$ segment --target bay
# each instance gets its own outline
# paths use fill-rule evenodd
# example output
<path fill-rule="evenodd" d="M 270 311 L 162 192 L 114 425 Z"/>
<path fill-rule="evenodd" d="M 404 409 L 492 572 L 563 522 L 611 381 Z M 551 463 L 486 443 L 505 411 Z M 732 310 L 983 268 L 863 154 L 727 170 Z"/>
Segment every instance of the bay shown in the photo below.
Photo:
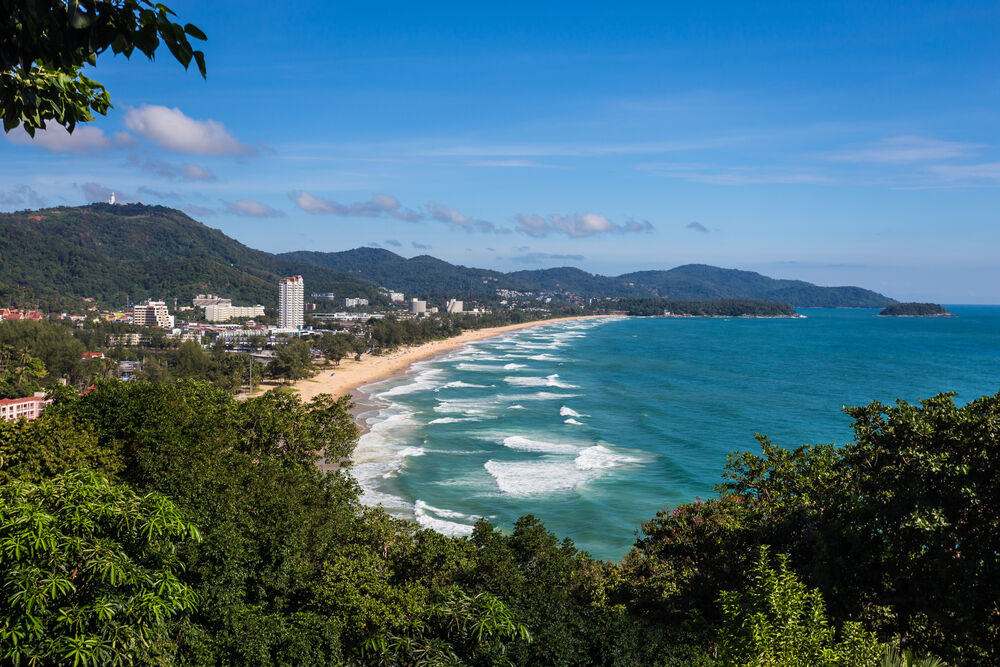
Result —
<path fill-rule="evenodd" d="M 507 528 L 523 514 L 534 514 L 560 537 L 569 537 L 597 558 L 619 559 L 631 547 L 640 524 L 660 510 L 714 495 L 730 451 L 760 451 L 753 434 L 764 434 L 783 447 L 851 440 L 850 420 L 841 407 L 902 398 L 911 402 L 944 391 L 957 391 L 959 404 L 1000 390 L 1000 306 L 949 306 L 956 318 L 879 318 L 874 310 L 802 309 L 803 319 L 614 318 L 547 324 L 471 344 L 453 353 L 413 365 L 408 375 L 365 386 L 368 397 L 359 416 L 368 429 L 359 442 L 352 471 L 364 490 L 363 501 L 447 534 L 468 534 L 477 516 Z"/>

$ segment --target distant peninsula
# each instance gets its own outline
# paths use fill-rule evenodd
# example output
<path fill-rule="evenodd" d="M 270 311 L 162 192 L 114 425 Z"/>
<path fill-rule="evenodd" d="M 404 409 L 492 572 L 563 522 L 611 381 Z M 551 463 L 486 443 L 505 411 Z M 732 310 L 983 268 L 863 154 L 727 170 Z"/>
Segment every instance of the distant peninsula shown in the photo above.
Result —
<path fill-rule="evenodd" d="M 878 316 L 887 317 L 955 317 L 955 315 L 946 310 L 942 305 L 931 303 L 906 302 L 892 304 L 883 309 Z"/>
<path fill-rule="evenodd" d="M 657 299 L 620 299 L 613 302 L 614 306 L 630 316 L 675 317 L 754 317 L 778 318 L 801 317 L 790 304 L 760 300 L 738 299 L 723 299 L 699 301 L 677 301 Z"/>

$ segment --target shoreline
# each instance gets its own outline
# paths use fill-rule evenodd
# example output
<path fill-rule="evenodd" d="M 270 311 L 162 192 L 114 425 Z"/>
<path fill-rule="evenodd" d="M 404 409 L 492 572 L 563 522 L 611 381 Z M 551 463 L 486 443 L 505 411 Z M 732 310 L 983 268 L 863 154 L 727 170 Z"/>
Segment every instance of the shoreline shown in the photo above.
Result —
<path fill-rule="evenodd" d="M 360 392 L 359 387 L 403 373 L 414 363 L 454 350 L 466 344 L 514 331 L 547 324 L 596 318 L 613 317 L 609 315 L 583 315 L 539 320 L 497 327 L 468 331 L 454 337 L 400 349 L 383 356 L 362 355 L 362 361 L 344 360 L 340 366 L 325 369 L 311 378 L 298 381 L 285 387 L 297 392 L 303 401 L 307 401 L 321 394 L 331 394 L 335 399 L 350 394 L 355 397 Z"/>

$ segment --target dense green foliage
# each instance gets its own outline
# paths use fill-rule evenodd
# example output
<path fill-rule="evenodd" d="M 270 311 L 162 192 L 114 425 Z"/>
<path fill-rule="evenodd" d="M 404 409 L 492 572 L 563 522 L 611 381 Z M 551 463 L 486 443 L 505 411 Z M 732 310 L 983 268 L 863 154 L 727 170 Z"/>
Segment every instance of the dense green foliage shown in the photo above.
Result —
<path fill-rule="evenodd" d="M 86 65 L 96 65 L 98 55 L 108 50 L 130 57 L 136 49 L 152 60 L 162 42 L 176 59 L 187 69 L 193 58 L 203 78 L 206 72 L 204 54 L 194 49 L 188 38 L 206 40 L 202 31 L 192 24 L 181 25 L 173 22 L 173 12 L 165 5 L 146 0 L 5 0 L 0 6 L 0 32 L 4 37 L 0 45 L 0 114 L 6 132 L 20 125 L 31 135 L 50 120 L 62 125 L 72 132 L 77 122 L 93 121 L 92 111 L 104 115 L 111 106 L 110 97 L 104 86 L 80 73 Z"/>
<path fill-rule="evenodd" d="M 918 316 L 922 317 L 933 316 L 949 316 L 952 314 L 939 304 L 929 303 L 905 302 L 907 303 L 901 303 L 893 304 L 883 309 L 879 314 L 881 316 Z"/>
<path fill-rule="evenodd" d="M 277 301 L 277 280 L 284 276 L 302 274 L 310 291 L 328 291 L 375 298 L 377 291 L 374 284 L 310 264 L 282 260 L 267 252 L 254 250 L 188 217 L 185 213 L 160 206 L 95 204 L 79 207 L 66 207 L 0 214 L 0 254 L 5 258 L 0 268 L 0 303 L 56 310 L 79 309 L 81 304 L 73 298 L 90 297 L 107 306 L 121 308 L 147 298 L 177 299 L 183 304 L 199 293 L 218 293 L 233 298 L 235 303 L 258 303 L 274 307 Z"/>
<path fill-rule="evenodd" d="M 183 566 L 175 550 L 183 541 L 196 541 L 200 535 L 173 503 L 157 493 L 136 494 L 128 486 L 110 483 L 104 476 L 93 472 L 71 472 L 38 482 L 13 481 L 0 486 L 0 592 L 6 608 L 0 628 L 0 655 L 12 664 L 87 664 L 114 665 L 132 664 L 139 657 L 169 656 L 173 648 L 167 629 L 171 618 L 193 609 L 198 597 L 191 586 L 178 579 Z"/>
<path fill-rule="evenodd" d="M 178 543 L 176 577 L 199 602 L 164 621 L 167 640 L 149 644 L 179 664 L 638 664 L 665 665 L 762 664 L 864 664 L 891 644 L 958 664 L 995 665 L 1000 649 L 995 603 L 1000 597 L 1000 485 L 996 455 L 1000 440 L 1000 394 L 957 407 L 948 394 L 921 403 L 852 407 L 856 441 L 843 447 L 819 444 L 786 451 L 761 438 L 762 453 L 733 455 L 719 497 L 665 511 L 644 525 L 634 548 L 620 563 L 597 562 L 551 533 L 534 517 L 523 517 L 508 534 L 480 520 L 470 538 L 448 538 L 358 504 L 359 489 L 344 472 L 321 473 L 314 462 L 323 454 L 332 465 L 349 458 L 357 436 L 346 401 L 322 397 L 307 405 L 288 392 L 273 392 L 241 402 L 208 383 L 149 384 L 106 381 L 82 397 L 65 390 L 40 420 L 0 427 L 0 481 L 6 493 L 55 480 L 72 469 L 90 467 L 143 497 L 152 492 L 169 498 L 203 538 Z M 905 652 L 886 658 L 885 664 L 904 664 Z M 780 556 L 776 568 L 760 547 Z"/>
<path fill-rule="evenodd" d="M 797 317 L 796 311 L 789 304 L 743 299 L 726 299 L 710 301 L 696 301 L 692 302 L 657 299 L 619 299 L 607 302 L 606 307 L 610 310 L 621 310 L 632 316 L 663 316 L 666 312 L 673 316 L 718 317 Z"/>
<path fill-rule="evenodd" d="M 777 569 L 773 569 L 767 547 L 762 547 L 752 574 L 754 584 L 744 593 L 726 592 L 722 593 L 723 625 L 720 633 L 721 661 L 727 665 L 761 667 L 776 665 L 791 667 L 811 667 L 821 665 L 839 665 L 863 667 L 875 664 L 885 650 L 874 635 L 857 622 L 844 623 L 839 640 L 834 628 L 829 624 L 821 592 L 807 589 L 789 568 L 787 557 L 780 557 Z"/>

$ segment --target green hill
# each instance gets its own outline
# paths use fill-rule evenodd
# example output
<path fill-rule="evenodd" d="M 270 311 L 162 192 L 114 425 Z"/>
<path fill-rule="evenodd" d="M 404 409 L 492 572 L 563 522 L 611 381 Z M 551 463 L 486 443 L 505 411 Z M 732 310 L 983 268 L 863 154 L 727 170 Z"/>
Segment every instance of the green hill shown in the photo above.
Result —
<path fill-rule="evenodd" d="M 408 294 L 451 293 L 492 293 L 499 288 L 584 297 L 662 298 L 680 301 L 698 301 L 724 299 L 746 299 L 776 301 L 799 307 L 883 307 L 895 301 L 876 292 L 857 287 L 823 287 L 796 280 L 778 280 L 753 272 L 702 265 L 687 265 L 664 271 L 643 271 L 612 277 L 588 273 L 575 267 L 563 267 L 507 273 L 455 265 L 424 255 L 407 259 L 383 249 L 359 248 L 352 250 L 328 253 L 303 251 L 280 254 L 281 258 L 306 262 L 365 278 Z"/>
<path fill-rule="evenodd" d="M 373 297 L 378 290 L 370 281 L 347 275 L 306 262 L 295 262 L 250 248 L 176 210 L 160 206 L 95 204 L 81 207 L 65 207 L 0 214 L 0 303 L 59 309 L 78 303 L 78 298 L 89 297 L 106 306 L 120 307 L 148 297 L 187 300 L 198 293 L 215 292 L 231 297 L 239 303 L 261 303 L 269 307 L 277 304 L 276 280 L 282 276 L 302 274 L 310 289 Z"/>
<path fill-rule="evenodd" d="M 426 254 L 408 259 L 383 249 L 363 248 L 339 252 L 298 251 L 276 255 L 248 247 L 174 209 L 159 206 L 96 204 L 0 214 L 0 305 L 18 305 L 52 310 L 79 307 L 79 299 L 89 297 L 108 307 L 122 307 L 149 297 L 186 301 L 198 293 L 215 292 L 240 302 L 276 306 L 276 280 L 283 276 L 302 274 L 309 292 L 332 292 L 338 295 L 376 298 L 378 285 L 413 295 L 448 294 L 461 295 L 494 294 L 498 288 L 568 297 L 651 298 L 690 301 L 749 299 L 782 302 L 798 307 L 885 307 L 895 301 L 877 293 L 857 287 L 822 287 L 795 280 L 776 280 L 757 273 L 702 265 L 686 265 L 666 271 L 642 271 L 615 277 L 592 274 L 570 266 L 508 273 L 451 264 Z"/>
<path fill-rule="evenodd" d="M 658 297 L 681 300 L 730 299 L 753 299 L 789 303 L 797 307 L 885 307 L 895 301 L 873 291 L 857 287 L 822 287 L 804 281 L 774 279 L 755 272 L 722 268 L 705 265 L 692 264 L 682 266 L 666 271 L 647 271 L 625 274 L 618 278 L 652 290 Z"/>

